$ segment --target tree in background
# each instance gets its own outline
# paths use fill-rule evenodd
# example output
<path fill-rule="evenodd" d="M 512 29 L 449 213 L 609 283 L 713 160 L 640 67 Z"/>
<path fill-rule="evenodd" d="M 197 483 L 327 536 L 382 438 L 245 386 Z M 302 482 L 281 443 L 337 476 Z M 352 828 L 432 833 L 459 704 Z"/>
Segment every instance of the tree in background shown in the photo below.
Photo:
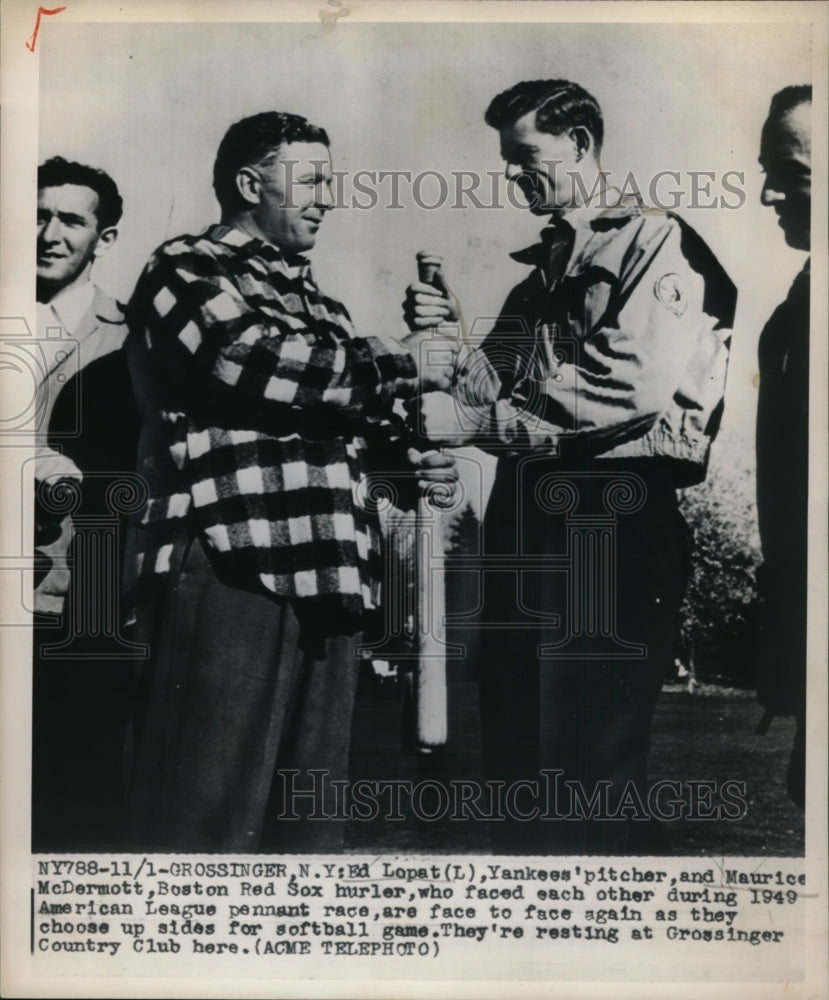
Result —
<path fill-rule="evenodd" d="M 719 679 L 738 686 L 753 686 L 754 619 L 757 612 L 756 569 L 761 560 L 756 518 L 753 448 L 741 442 L 720 439 L 715 447 L 708 476 L 702 484 L 684 491 L 680 498 L 680 508 L 694 535 L 689 584 L 682 610 L 681 636 L 686 667 L 692 657 L 698 678 Z"/>
<path fill-rule="evenodd" d="M 461 659 L 449 657 L 448 664 L 449 678 L 457 681 L 477 678 L 477 663 L 481 640 L 480 625 L 480 603 L 482 598 L 480 569 L 459 565 L 461 557 L 479 555 L 482 550 L 481 536 L 482 525 L 471 503 L 467 503 L 460 511 L 445 519 L 445 533 L 444 537 L 446 557 L 445 585 L 446 589 L 447 640 L 450 644 L 457 643 L 463 646 L 465 654 Z"/>
<path fill-rule="evenodd" d="M 445 518 L 445 550 L 448 555 L 479 554 L 481 550 L 481 523 L 470 501 L 463 508 L 451 517 Z"/>

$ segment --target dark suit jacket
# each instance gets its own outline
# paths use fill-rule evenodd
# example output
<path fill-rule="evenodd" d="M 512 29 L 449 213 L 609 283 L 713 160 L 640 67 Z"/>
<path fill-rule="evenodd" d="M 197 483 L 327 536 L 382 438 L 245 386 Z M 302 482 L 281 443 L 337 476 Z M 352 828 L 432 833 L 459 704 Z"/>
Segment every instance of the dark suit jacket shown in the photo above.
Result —
<path fill-rule="evenodd" d="M 123 311 L 115 299 L 96 288 L 92 304 L 76 329 L 62 359 L 53 363 L 44 380 L 46 404 L 45 445 L 71 459 L 83 476 L 80 505 L 75 512 L 76 516 L 111 514 L 106 501 L 106 490 L 120 472 L 134 472 L 138 422 L 123 346 L 127 333 Z M 72 538 L 71 518 L 67 516 L 61 525 L 60 538 L 41 549 L 47 571 L 35 589 L 35 610 L 59 612 L 70 584 L 70 575 L 64 563 Z"/>

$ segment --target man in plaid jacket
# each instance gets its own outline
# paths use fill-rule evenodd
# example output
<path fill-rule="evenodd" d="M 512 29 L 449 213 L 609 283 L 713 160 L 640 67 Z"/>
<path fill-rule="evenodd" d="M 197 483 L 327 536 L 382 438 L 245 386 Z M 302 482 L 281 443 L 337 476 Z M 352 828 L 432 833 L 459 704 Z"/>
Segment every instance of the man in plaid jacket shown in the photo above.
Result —
<path fill-rule="evenodd" d="M 378 606 L 382 562 L 377 518 L 362 498 L 370 468 L 411 482 L 453 479 L 453 459 L 406 448 L 390 416 L 393 399 L 415 393 L 419 375 L 409 354 L 389 352 L 377 339 L 356 337 L 346 308 L 318 290 L 306 256 L 332 200 L 329 142 L 325 131 L 294 115 L 267 111 L 234 124 L 221 142 L 214 167 L 214 186 L 223 221 L 199 236 L 182 236 L 157 249 L 138 282 L 131 306 L 130 366 L 143 421 L 138 464 L 150 496 L 134 532 L 127 569 L 139 636 L 151 649 L 144 677 L 130 801 L 130 843 L 138 850 L 332 850 L 342 846 L 343 823 L 330 817 L 336 805 L 331 780 L 345 780 L 358 665 L 352 652 L 365 615 Z M 439 373 L 422 387 L 443 384 Z"/>

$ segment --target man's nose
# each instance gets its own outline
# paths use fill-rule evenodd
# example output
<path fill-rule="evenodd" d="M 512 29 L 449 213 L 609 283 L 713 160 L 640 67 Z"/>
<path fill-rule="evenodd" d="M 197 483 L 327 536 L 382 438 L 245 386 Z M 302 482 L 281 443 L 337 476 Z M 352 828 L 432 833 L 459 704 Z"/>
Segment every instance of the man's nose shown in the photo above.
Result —
<path fill-rule="evenodd" d="M 771 207 L 785 200 L 785 193 L 768 180 L 766 180 L 761 191 L 761 203 L 767 207 Z"/>
<path fill-rule="evenodd" d="M 316 198 L 315 200 L 318 207 L 327 211 L 334 207 L 334 198 L 330 183 L 322 183 L 317 186 Z"/>
<path fill-rule="evenodd" d="M 54 216 L 49 218 L 40 230 L 38 235 L 41 240 L 48 243 L 55 243 L 60 241 L 61 237 L 61 228 L 60 221 Z"/>

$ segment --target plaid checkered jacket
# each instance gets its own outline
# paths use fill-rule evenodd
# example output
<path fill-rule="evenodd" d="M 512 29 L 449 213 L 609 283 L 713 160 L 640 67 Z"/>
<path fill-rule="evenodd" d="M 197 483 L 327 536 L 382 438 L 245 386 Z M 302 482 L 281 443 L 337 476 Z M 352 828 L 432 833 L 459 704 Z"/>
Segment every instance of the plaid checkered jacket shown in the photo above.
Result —
<path fill-rule="evenodd" d="M 410 355 L 389 353 L 376 338 L 357 338 L 345 307 L 320 293 L 305 258 L 289 258 L 276 247 L 227 227 L 214 226 L 201 236 L 184 236 L 166 243 L 155 252 L 139 280 L 130 307 L 129 360 L 143 422 L 138 468 L 149 484 L 150 495 L 136 526 L 127 568 L 127 587 L 134 603 L 149 595 L 148 583 L 169 572 L 174 543 L 187 529 L 205 539 L 216 573 L 228 584 L 300 602 L 337 620 L 339 611 L 354 616 L 378 606 L 382 561 L 377 517 L 365 500 L 369 457 L 386 470 L 401 458 L 390 454 L 388 446 L 401 443 L 388 419 L 394 396 L 411 393 L 416 370 Z"/>

